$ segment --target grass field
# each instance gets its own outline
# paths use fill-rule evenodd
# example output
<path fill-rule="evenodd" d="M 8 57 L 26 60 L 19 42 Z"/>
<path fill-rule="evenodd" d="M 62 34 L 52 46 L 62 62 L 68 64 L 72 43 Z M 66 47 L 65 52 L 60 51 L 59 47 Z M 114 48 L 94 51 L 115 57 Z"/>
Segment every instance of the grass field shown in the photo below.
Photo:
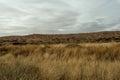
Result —
<path fill-rule="evenodd" d="M 0 46 L 0 80 L 120 80 L 120 43 L 110 42 L 112 43 L 91 43 L 71 44 L 54 44 L 48 45 L 50 44 L 42 45 L 15 45 L 8 45 Z"/>

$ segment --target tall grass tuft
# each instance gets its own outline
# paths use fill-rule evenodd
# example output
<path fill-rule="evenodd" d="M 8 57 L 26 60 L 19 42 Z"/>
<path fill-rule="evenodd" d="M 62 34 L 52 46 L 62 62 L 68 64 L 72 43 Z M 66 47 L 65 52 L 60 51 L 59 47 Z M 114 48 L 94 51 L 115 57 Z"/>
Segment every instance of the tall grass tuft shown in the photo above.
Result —
<path fill-rule="evenodd" d="M 84 43 L 80 44 L 54 44 L 48 45 L 50 44 L 44 45 L 26 45 L 18 46 L 12 45 L 4 46 L 0 46 L 0 80 L 120 80 L 120 48 L 119 43 Z"/>

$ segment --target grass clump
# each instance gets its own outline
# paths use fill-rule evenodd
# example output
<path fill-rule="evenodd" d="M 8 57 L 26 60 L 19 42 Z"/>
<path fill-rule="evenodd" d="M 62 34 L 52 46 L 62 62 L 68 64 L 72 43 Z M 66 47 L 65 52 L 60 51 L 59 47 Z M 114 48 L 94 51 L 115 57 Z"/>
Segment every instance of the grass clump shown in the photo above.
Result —
<path fill-rule="evenodd" d="M 33 65 L 24 65 L 21 63 L 13 63 L 15 64 L 11 63 L 13 64 L 4 63 L 0 63 L 0 80 L 39 80 L 40 76 L 40 72 L 39 68 Z"/>
<path fill-rule="evenodd" d="M 120 48 L 118 45 L 118 43 L 85 43 L 81 44 L 54 44 L 48 45 L 50 44 L 44 45 L 23 45 L 18 46 L 12 45 L 4 46 L 0 46 L 0 54 L 1 54 L 0 57 L 0 80 L 120 80 Z M 5 54 L 3 54 L 2 53 L 3 52 L 5 52 Z"/>

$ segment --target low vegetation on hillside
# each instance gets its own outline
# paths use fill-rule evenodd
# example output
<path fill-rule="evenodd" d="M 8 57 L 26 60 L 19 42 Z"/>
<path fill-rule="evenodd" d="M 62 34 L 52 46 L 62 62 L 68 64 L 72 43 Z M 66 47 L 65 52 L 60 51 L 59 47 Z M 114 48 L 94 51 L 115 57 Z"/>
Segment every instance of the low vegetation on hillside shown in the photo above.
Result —
<path fill-rule="evenodd" d="M 37 45 L 42 44 L 53 44 L 68 43 L 76 43 L 91 42 L 100 42 L 98 43 L 103 42 L 112 42 L 110 41 L 120 42 L 120 31 L 113 31 L 109 32 L 104 32 L 88 33 L 72 34 L 48 34 L 50 35 L 46 34 L 47 35 L 43 34 L 36 34 L 24 36 L 12 36 L 4 37 L 0 37 L 0 45 L 11 44 L 16 45 L 20 45 L 33 44 Z"/>
<path fill-rule="evenodd" d="M 0 80 L 120 80 L 120 43 L 116 43 L 112 42 L 114 43 L 84 43 L 78 44 L 74 43 L 68 44 L 49 44 L 33 45 L 27 44 L 29 45 L 6 45 L 0 46 Z"/>

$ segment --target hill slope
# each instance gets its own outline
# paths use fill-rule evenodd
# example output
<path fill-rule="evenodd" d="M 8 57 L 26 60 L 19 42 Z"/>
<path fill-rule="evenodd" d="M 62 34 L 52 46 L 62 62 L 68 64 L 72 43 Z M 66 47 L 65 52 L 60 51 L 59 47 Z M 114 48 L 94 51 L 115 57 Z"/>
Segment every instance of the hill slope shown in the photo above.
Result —
<path fill-rule="evenodd" d="M 14 36 L 0 37 L 0 42 L 1 46 L 3 44 L 10 43 L 8 44 L 19 45 L 32 44 L 36 44 L 51 43 L 71 43 L 75 42 L 73 43 L 89 42 L 106 42 L 115 41 L 119 42 L 120 40 L 120 31 L 111 31 L 107 32 L 101 32 L 87 33 L 71 34 L 35 34 L 24 36 Z"/>

